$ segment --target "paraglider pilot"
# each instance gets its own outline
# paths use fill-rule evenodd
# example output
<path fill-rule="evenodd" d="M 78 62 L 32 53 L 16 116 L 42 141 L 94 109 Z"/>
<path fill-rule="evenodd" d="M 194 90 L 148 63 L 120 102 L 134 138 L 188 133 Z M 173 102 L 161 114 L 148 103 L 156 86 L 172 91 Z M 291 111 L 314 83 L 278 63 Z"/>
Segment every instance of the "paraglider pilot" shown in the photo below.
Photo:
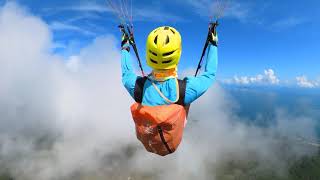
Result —
<path fill-rule="evenodd" d="M 217 47 L 218 41 L 216 30 L 210 29 L 208 34 L 204 70 L 198 77 L 189 76 L 182 80 L 178 80 L 178 75 L 177 71 L 182 51 L 182 39 L 180 34 L 174 27 L 164 26 L 153 30 L 148 36 L 146 44 L 146 59 L 147 65 L 153 69 L 151 73 L 145 77 L 136 76 L 130 57 L 130 38 L 124 35 L 122 41 L 121 61 L 122 75 L 122 81 L 124 86 L 136 103 L 131 106 L 131 111 L 136 127 L 137 137 L 143 144 L 146 149 L 150 152 L 163 156 L 173 153 L 177 148 L 181 142 L 188 112 L 188 106 L 205 93 L 214 82 L 216 76 L 218 60 L 218 51 Z"/>

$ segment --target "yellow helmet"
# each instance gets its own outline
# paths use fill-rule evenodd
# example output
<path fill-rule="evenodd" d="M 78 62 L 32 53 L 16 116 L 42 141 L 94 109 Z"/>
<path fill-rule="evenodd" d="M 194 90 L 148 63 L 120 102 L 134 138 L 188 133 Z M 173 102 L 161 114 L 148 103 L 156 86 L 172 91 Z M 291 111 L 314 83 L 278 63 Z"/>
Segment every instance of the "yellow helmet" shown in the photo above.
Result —
<path fill-rule="evenodd" d="M 146 49 L 146 55 L 147 63 L 151 68 L 160 70 L 164 70 L 176 68 L 179 62 L 181 56 L 182 48 L 182 39 L 180 33 L 174 28 L 166 26 L 162 27 L 160 27 L 152 31 L 149 35 L 147 40 Z"/>

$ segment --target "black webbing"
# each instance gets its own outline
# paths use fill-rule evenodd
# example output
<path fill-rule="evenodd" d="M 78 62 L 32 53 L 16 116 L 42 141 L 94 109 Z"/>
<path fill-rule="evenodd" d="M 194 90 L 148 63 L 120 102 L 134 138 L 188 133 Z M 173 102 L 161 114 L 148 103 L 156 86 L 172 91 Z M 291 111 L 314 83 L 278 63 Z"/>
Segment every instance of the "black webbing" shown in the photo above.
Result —
<path fill-rule="evenodd" d="M 185 102 L 184 104 L 185 99 L 186 85 L 186 81 L 184 80 L 178 80 L 179 82 L 179 94 L 180 92 L 179 96 L 179 100 L 174 104 L 176 104 L 180 105 L 185 106 Z"/>
<path fill-rule="evenodd" d="M 136 81 L 134 93 L 134 98 L 137 103 L 142 103 L 143 97 L 143 92 L 145 83 L 148 78 L 146 77 L 139 77 Z M 184 102 L 185 98 L 186 85 L 186 81 L 184 80 L 178 80 L 179 84 L 179 100 L 174 104 L 176 104 L 180 105 L 185 106 Z"/>
<path fill-rule="evenodd" d="M 137 103 L 142 103 L 143 95 L 144 85 L 147 79 L 147 77 L 139 77 L 136 81 L 134 93 L 134 98 Z"/>
<path fill-rule="evenodd" d="M 158 132 L 160 136 L 162 142 L 166 148 L 166 149 L 169 153 L 173 153 L 173 152 L 170 148 L 168 144 L 165 139 L 162 128 L 160 127 L 162 126 L 157 126 L 158 130 Z"/>

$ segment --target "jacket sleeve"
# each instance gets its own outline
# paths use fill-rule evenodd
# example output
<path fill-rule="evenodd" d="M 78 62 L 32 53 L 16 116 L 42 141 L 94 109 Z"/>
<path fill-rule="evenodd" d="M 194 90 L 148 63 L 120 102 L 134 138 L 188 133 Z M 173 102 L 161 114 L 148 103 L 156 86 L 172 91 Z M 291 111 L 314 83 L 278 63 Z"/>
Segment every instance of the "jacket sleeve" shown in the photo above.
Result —
<path fill-rule="evenodd" d="M 134 98 L 134 94 L 135 84 L 138 77 L 135 73 L 133 68 L 132 65 L 131 59 L 130 57 L 130 53 L 126 50 L 122 50 L 121 53 L 121 59 L 122 77 L 122 82 L 124 86 L 127 90 L 131 96 L 132 97 Z"/>
<path fill-rule="evenodd" d="M 200 76 L 196 77 L 191 76 L 187 77 L 186 78 L 186 87 L 185 104 L 190 104 L 193 102 L 205 93 L 214 82 L 215 81 L 218 63 L 218 56 L 217 47 L 211 44 L 210 43 L 207 50 L 205 62 L 206 62 L 204 71 Z"/>

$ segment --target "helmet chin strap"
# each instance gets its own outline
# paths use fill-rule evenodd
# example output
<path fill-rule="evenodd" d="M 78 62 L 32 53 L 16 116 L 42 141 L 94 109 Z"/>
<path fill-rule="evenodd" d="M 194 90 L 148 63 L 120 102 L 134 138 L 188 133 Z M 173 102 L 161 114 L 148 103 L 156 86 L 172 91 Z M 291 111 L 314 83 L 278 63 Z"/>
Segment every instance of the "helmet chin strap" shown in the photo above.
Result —
<path fill-rule="evenodd" d="M 171 79 L 176 78 L 178 78 L 177 69 L 178 68 L 172 68 L 174 69 L 164 70 L 158 70 L 154 69 L 150 75 L 151 75 L 154 80 L 161 82 Z"/>

